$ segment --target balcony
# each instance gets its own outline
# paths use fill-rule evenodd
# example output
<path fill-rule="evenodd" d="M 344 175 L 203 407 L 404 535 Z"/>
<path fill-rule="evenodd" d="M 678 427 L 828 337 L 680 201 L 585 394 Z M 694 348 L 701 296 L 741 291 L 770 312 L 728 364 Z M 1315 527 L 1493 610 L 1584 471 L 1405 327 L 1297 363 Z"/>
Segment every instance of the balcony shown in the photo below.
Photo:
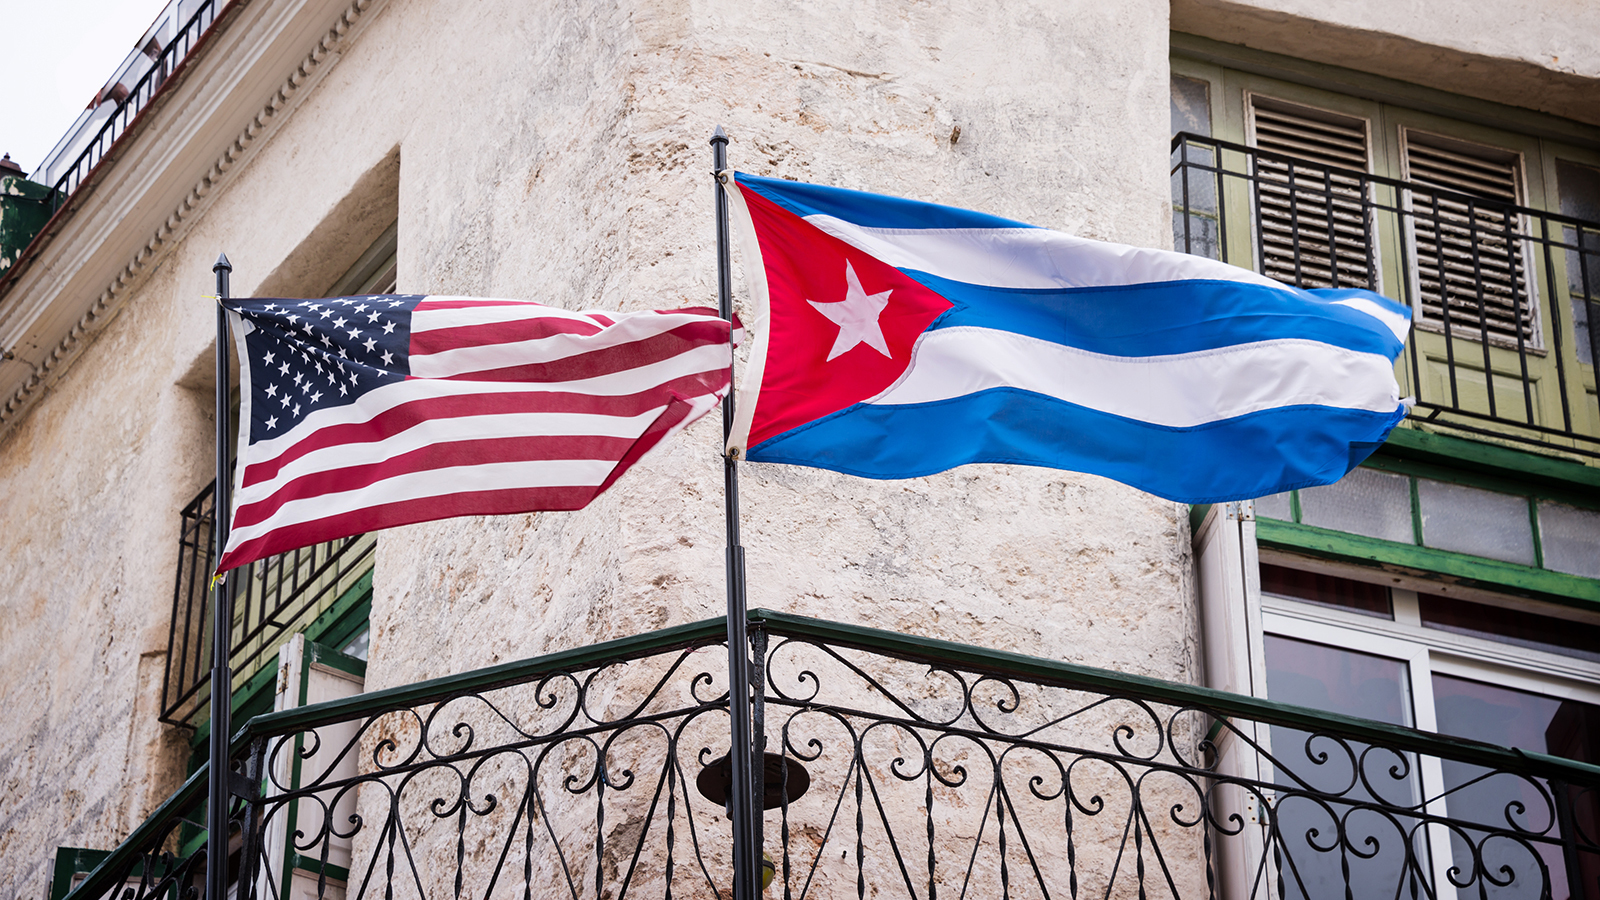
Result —
<path fill-rule="evenodd" d="M 757 610 L 751 615 L 752 715 L 767 754 L 763 845 L 775 871 L 767 896 L 1006 897 L 1594 897 L 1600 894 L 1600 767 L 1415 730 L 1071 664 Z M 234 738 L 236 833 L 228 854 L 238 897 L 729 897 L 731 832 L 716 780 L 729 746 L 723 621 L 713 620 L 455 676 L 255 717 Z M 180 897 L 204 879 L 204 772 L 197 774 L 73 891 L 71 899 Z"/>
<path fill-rule="evenodd" d="M 1175 249 L 1235 264 L 1302 288 L 1362 288 L 1377 291 L 1413 309 L 1413 330 L 1395 371 L 1403 392 L 1417 401 L 1404 427 L 1448 433 L 1593 464 L 1600 459 L 1600 408 L 1596 395 L 1595 361 L 1600 358 L 1600 225 L 1514 204 L 1487 191 L 1474 193 L 1469 160 L 1445 160 L 1433 181 L 1399 181 L 1185 133 L 1172 140 L 1172 177 Z"/>
<path fill-rule="evenodd" d="M 57 208 L 83 185 L 88 177 L 145 110 L 151 106 L 161 88 L 177 72 L 214 23 L 218 5 L 217 0 L 171 0 L 135 49 L 123 61 L 107 84 L 54 147 L 35 175 L 36 180 L 53 188 L 52 199 Z"/>
<path fill-rule="evenodd" d="M 274 671 L 279 647 L 295 633 L 303 630 L 321 615 L 361 593 L 365 577 L 371 571 L 376 543 L 371 535 L 360 535 L 294 550 L 241 567 L 230 583 L 234 594 L 230 660 L 236 699 L 253 682 Z M 179 557 L 175 580 L 160 720 L 170 724 L 192 727 L 209 719 L 212 628 L 210 577 L 215 567 L 213 484 L 208 485 L 182 510 Z"/>

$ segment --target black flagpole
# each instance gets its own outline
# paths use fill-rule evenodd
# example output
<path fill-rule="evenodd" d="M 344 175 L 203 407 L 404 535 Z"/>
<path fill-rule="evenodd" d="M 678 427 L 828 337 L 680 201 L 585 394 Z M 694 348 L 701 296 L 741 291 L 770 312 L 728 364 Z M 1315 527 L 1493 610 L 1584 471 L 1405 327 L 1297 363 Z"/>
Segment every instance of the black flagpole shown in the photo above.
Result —
<path fill-rule="evenodd" d="M 229 779 L 228 748 L 231 735 L 231 687 L 230 646 L 232 610 L 231 573 L 212 579 L 213 638 L 210 703 L 211 711 L 207 819 L 207 900 L 226 900 L 228 884 L 228 827 Z M 229 408 L 228 323 L 222 301 L 229 297 L 229 276 L 233 267 L 223 253 L 214 265 L 218 302 L 216 313 L 215 396 L 215 480 L 213 492 L 213 525 L 215 540 L 215 559 L 220 561 L 228 534 L 231 481 L 229 477 L 228 428 Z"/>
<path fill-rule="evenodd" d="M 732 785 L 729 789 L 733 842 L 734 900 L 755 900 L 760 894 L 760 819 L 754 803 L 753 760 L 755 749 L 752 739 L 750 704 L 750 662 L 747 653 L 747 613 L 744 553 L 739 534 L 737 461 L 724 453 L 725 503 L 726 530 L 727 644 L 729 656 L 729 687 L 731 738 L 730 755 Z M 716 189 L 718 289 L 719 312 L 724 319 L 732 319 L 728 202 L 722 177 L 727 168 L 727 135 L 719 124 L 711 139 Z M 731 431 L 734 415 L 734 394 L 731 386 L 722 406 L 724 441 Z"/>

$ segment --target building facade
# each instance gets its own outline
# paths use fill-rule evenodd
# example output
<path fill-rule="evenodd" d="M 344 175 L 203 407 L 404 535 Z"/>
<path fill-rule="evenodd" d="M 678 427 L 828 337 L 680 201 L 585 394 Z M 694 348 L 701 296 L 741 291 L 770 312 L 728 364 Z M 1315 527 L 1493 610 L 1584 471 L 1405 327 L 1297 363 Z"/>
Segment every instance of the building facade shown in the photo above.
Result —
<path fill-rule="evenodd" d="M 1418 324 L 1396 372 L 1418 406 L 1386 446 L 1338 485 L 1198 509 L 1078 473 L 983 465 L 895 483 L 754 463 L 739 473 L 750 607 L 768 610 L 759 648 L 768 749 L 806 770 L 811 788 L 765 815 L 765 846 L 789 895 L 974 893 L 1320 897 L 1385 893 L 1599 896 L 1593 763 L 1600 762 L 1600 223 L 1600 10 L 1536 0 L 1485 8 L 1192 0 L 957 4 L 452 3 L 413 0 L 178 0 L 39 173 L 53 212 L 0 277 L 0 508 L 7 510 L 0 689 L 17 722 L 0 741 L 0 893 L 21 897 L 104 896 L 109 884 L 147 897 L 193 877 L 204 833 L 182 823 L 209 732 L 206 569 L 213 459 L 214 260 L 227 253 L 236 296 L 310 297 L 393 292 L 513 297 L 567 307 L 627 310 L 713 304 L 717 289 L 710 133 L 723 124 L 734 169 L 969 207 L 1087 237 L 1205 254 L 1306 287 L 1367 287 L 1410 305 Z M 245 773 L 260 789 L 231 850 L 241 883 L 263 896 L 692 893 L 727 890 L 727 822 L 696 781 L 728 747 L 718 640 L 725 582 L 721 434 L 709 418 L 682 434 L 582 512 L 438 521 L 327 545 L 254 567 L 237 603 L 234 724 L 279 709 L 240 744 Z M 345 711 L 296 723 L 288 710 L 342 697 Z"/>

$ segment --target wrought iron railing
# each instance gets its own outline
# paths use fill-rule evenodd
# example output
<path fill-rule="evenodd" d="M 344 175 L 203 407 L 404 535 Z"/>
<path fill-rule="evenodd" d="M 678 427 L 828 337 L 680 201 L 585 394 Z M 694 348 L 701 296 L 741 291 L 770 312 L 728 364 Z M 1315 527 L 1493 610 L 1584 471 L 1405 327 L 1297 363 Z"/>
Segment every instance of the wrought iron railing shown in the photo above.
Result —
<path fill-rule="evenodd" d="M 370 535 L 361 535 L 289 551 L 240 568 L 232 581 L 234 593 L 230 664 L 238 687 L 276 658 L 278 647 L 344 596 L 371 569 L 376 539 Z M 215 566 L 213 484 L 207 486 L 186 506 L 181 515 L 180 544 L 163 687 L 161 722 L 191 726 L 209 716 L 211 652 L 210 576 Z"/>
<path fill-rule="evenodd" d="M 1600 897 L 1600 767 L 1380 723 L 1032 657 L 760 611 L 752 613 L 754 718 L 768 755 L 764 846 L 775 870 L 769 897 L 998 897 L 1545 898 Z M 325 704 L 261 715 L 247 723 L 233 743 L 244 799 L 236 800 L 239 898 L 729 896 L 731 835 L 718 787 L 728 743 L 724 624 L 715 620 Z M 175 825 L 196 789 L 192 783 L 80 885 L 72 900 L 118 896 L 142 900 L 197 874 L 173 852 Z M 129 877 L 143 871 L 182 871 L 165 882 Z"/>
<path fill-rule="evenodd" d="M 93 130 L 79 150 L 75 139 L 66 146 L 68 152 L 76 151 L 75 157 L 58 176 L 55 165 L 49 164 L 44 177 L 53 178 L 54 202 L 57 209 L 71 195 L 146 107 L 215 21 L 216 10 L 226 0 L 198 0 L 197 9 L 184 21 L 179 23 L 176 32 L 164 46 L 150 48 L 148 68 L 130 85 L 115 80 L 84 126 Z M 109 108 L 109 114 L 98 113 Z"/>
<path fill-rule="evenodd" d="M 1172 140 L 1172 174 L 1175 248 L 1244 267 L 1304 288 L 1364 288 L 1378 291 L 1413 309 L 1413 330 L 1396 373 L 1417 404 L 1406 426 L 1446 431 L 1587 460 L 1600 459 L 1600 411 L 1595 392 L 1595 362 L 1600 359 L 1600 224 L 1426 185 L 1337 168 L 1184 132 Z"/>

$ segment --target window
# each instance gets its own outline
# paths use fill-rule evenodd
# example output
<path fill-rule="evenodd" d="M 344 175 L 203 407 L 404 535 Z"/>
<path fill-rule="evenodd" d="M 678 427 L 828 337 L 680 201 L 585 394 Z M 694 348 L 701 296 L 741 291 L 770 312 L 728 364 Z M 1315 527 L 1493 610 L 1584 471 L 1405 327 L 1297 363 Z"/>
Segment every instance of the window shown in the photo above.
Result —
<path fill-rule="evenodd" d="M 1288 703 L 1600 764 L 1600 610 L 1536 601 L 1456 585 L 1421 571 L 1399 573 L 1257 545 L 1248 503 L 1212 508 L 1197 533 L 1207 674 L 1212 686 Z M 1471 826 L 1398 836 L 1394 820 L 1351 806 L 1337 823 L 1320 803 L 1294 796 L 1276 806 L 1278 831 L 1297 865 L 1296 878 L 1287 880 L 1288 896 L 1343 896 L 1346 864 L 1354 896 L 1391 896 L 1404 880 L 1405 840 L 1417 840 L 1416 856 L 1433 862 L 1432 883 L 1443 884 L 1442 872 L 1455 865 L 1472 874 Z M 1557 824 L 1532 819 L 1549 808 L 1538 793 L 1551 787 L 1457 763 L 1376 766 L 1347 798 L 1405 807 L 1427 800 L 1437 815 L 1504 828 L 1507 815 L 1528 814 L 1523 827 L 1560 833 Z M 1557 849 L 1491 841 L 1483 846 L 1485 866 L 1527 873 L 1548 866 L 1554 897 L 1596 897 L 1600 868 L 1583 858 L 1584 888 L 1569 892 L 1567 866 Z M 1322 757 L 1307 733 L 1276 727 L 1255 739 L 1299 776 L 1327 780 L 1326 789 L 1338 795 L 1355 776 L 1341 752 Z M 1375 851 L 1369 858 L 1346 858 L 1316 849 L 1317 836 L 1341 830 L 1356 847 L 1370 837 Z M 1525 881 L 1506 891 L 1475 882 L 1471 893 L 1492 897 L 1530 896 Z M 1597 821 L 1600 806 L 1580 796 L 1576 810 L 1585 823 Z"/>
<path fill-rule="evenodd" d="M 1266 695 L 1270 699 L 1595 763 L 1600 755 L 1600 618 L 1490 596 L 1475 602 L 1375 583 L 1362 573 L 1306 572 L 1307 560 L 1269 555 L 1261 564 L 1261 595 Z M 1490 824 L 1503 822 L 1512 803 L 1539 815 L 1545 807 L 1530 784 L 1507 776 L 1484 778 L 1485 770 L 1448 762 L 1432 770 L 1423 766 L 1370 788 L 1387 801 L 1409 806 L 1424 797 L 1440 799 L 1451 818 Z M 1376 815 L 1370 823 L 1352 815 L 1348 827 L 1371 829 L 1377 845 L 1389 851 L 1359 864 L 1358 888 L 1366 880 L 1374 892 L 1399 882 L 1395 869 L 1403 858 Z M 1309 883 L 1343 888 L 1338 859 L 1308 851 L 1312 869 L 1300 872 Z M 1489 868 L 1504 864 L 1524 873 L 1535 867 L 1527 848 L 1507 845 L 1487 847 Z M 1291 840 L 1302 840 L 1320 816 L 1309 808 L 1279 810 Z M 1540 846 L 1557 897 L 1569 896 L 1565 864 L 1556 850 Z M 1275 728 L 1270 737 L 1274 752 L 1296 757 L 1307 735 Z M 1472 852 L 1459 835 L 1450 835 L 1449 859 L 1466 872 L 1472 871 Z M 1523 824 L 1540 831 L 1551 823 L 1530 820 Z"/>
<path fill-rule="evenodd" d="M 1416 399 L 1419 416 L 1408 427 L 1468 434 L 1600 459 L 1600 400 L 1594 368 L 1600 347 L 1600 128 L 1275 55 L 1174 34 L 1172 66 L 1172 173 L 1174 246 L 1306 288 L 1371 289 L 1411 307 L 1416 331 L 1396 369 L 1404 393 Z"/>
<path fill-rule="evenodd" d="M 1247 99 L 1254 145 L 1285 158 L 1263 157 L 1258 161 L 1257 174 L 1262 272 L 1272 278 L 1309 287 L 1354 287 L 1379 290 L 1375 247 L 1365 199 L 1370 188 L 1363 179 L 1348 174 L 1370 171 L 1368 122 L 1364 119 L 1282 101 L 1254 92 Z"/>
<path fill-rule="evenodd" d="M 1408 473 L 1406 464 L 1381 458 L 1373 461 L 1383 469 L 1366 466 L 1355 469 L 1337 483 L 1261 498 L 1254 507 L 1259 518 L 1303 525 L 1400 544 L 1434 549 L 1592 579 L 1600 579 L 1600 508 L 1583 505 L 1580 499 L 1543 496 L 1513 482 L 1474 478 L 1470 483 L 1448 480 L 1436 471 L 1433 477 Z"/>
<path fill-rule="evenodd" d="M 1567 283 L 1575 324 L 1578 352 L 1582 362 L 1592 365 L 1600 358 L 1600 227 L 1568 223 L 1562 229 Z M 1600 170 L 1558 157 L 1555 163 L 1561 215 L 1591 223 L 1600 223 Z"/>

